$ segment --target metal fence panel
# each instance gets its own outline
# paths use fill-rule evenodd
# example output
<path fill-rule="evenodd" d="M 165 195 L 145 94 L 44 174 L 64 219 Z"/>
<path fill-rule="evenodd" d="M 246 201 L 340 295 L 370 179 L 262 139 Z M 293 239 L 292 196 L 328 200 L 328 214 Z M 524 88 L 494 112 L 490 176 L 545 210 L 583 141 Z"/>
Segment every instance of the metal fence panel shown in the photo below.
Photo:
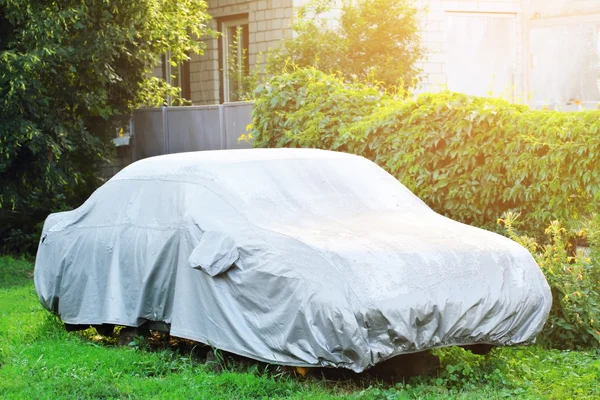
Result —
<path fill-rule="evenodd" d="M 241 135 L 246 133 L 246 127 L 250 124 L 251 120 L 252 103 L 246 102 L 239 102 L 237 103 L 228 103 L 223 105 L 223 116 L 225 149 L 233 149 L 250 148 L 252 147 L 251 143 L 245 142 L 238 142 L 238 139 Z"/>
<path fill-rule="evenodd" d="M 141 109 L 135 111 L 133 114 L 134 144 L 134 160 L 137 160 L 158 155 L 165 154 L 165 142 L 164 144 L 162 109 Z"/>
<path fill-rule="evenodd" d="M 167 153 L 174 153 L 190 151 L 211 150 L 217 150 L 222 148 L 221 143 L 220 110 L 220 106 L 201 106 L 199 107 L 172 107 L 168 108 L 167 117 Z"/>
<path fill-rule="evenodd" d="M 243 102 L 219 105 L 152 108 L 135 110 L 133 114 L 133 128 L 134 140 L 133 159 L 137 160 L 153 156 L 165 154 L 192 151 L 247 148 L 252 148 L 251 142 L 237 142 L 240 135 L 246 132 L 246 127 L 251 121 L 252 103 Z"/>

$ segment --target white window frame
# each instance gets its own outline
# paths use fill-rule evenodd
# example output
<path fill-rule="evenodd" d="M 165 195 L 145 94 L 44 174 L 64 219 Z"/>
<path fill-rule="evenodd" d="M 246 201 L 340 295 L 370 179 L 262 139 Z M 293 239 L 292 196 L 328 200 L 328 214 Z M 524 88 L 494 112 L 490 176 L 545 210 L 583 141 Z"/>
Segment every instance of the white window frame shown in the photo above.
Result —
<path fill-rule="evenodd" d="M 237 32 L 237 27 L 244 25 L 249 26 L 248 18 L 240 18 L 238 19 L 221 21 L 222 47 L 222 54 L 223 66 L 222 64 L 223 72 L 223 102 L 230 102 L 230 82 L 228 65 L 229 67 L 229 48 L 234 39 L 229 36 L 230 28 L 234 28 Z M 242 60 L 243 50 L 243 46 L 238 46 L 237 53 L 238 51 L 238 60 Z"/>
<path fill-rule="evenodd" d="M 169 51 L 164 54 L 164 58 L 161 59 L 161 63 L 165 62 L 162 66 L 164 73 L 163 78 L 169 85 L 179 87 L 180 93 L 183 89 L 182 84 L 182 76 L 183 72 L 182 63 L 178 63 L 175 67 L 172 66 L 170 61 L 171 55 Z M 169 94 L 166 99 L 167 103 L 167 107 L 172 105 L 172 98 Z M 174 85 L 173 72 L 177 72 L 177 85 Z"/>

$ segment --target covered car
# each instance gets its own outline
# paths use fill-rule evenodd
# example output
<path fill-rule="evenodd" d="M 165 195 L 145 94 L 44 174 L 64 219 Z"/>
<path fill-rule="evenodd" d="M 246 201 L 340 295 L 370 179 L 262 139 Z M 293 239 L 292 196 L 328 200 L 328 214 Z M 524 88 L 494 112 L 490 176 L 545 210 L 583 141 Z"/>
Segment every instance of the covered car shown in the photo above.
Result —
<path fill-rule="evenodd" d="M 505 237 L 451 220 L 434 212 L 401 183 L 371 161 L 355 155 L 312 149 L 252 149 L 182 153 L 149 158 L 131 164 L 95 191 L 85 203 L 73 211 L 51 214 L 45 222 L 35 264 L 35 284 L 41 303 L 68 324 L 85 325 L 112 324 L 135 327 L 149 321 L 168 323 L 171 335 L 209 344 L 219 349 L 266 362 L 294 366 L 343 367 L 359 372 L 393 356 L 450 345 L 514 345 L 531 343 L 543 327 L 552 304 L 549 286 L 528 250 Z"/>

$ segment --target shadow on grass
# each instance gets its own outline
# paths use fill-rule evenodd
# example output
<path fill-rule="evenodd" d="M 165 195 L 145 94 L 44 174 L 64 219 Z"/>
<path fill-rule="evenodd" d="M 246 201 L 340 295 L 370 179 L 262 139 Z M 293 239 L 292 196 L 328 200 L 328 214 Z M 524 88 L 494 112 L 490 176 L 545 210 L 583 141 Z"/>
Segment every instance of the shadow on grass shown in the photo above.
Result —
<path fill-rule="evenodd" d="M 301 381 L 316 381 L 335 386 L 342 383 L 345 388 L 350 387 L 354 390 L 363 389 L 376 385 L 395 384 L 416 377 L 423 378 L 437 376 L 440 371 L 440 362 L 438 357 L 433 355 L 429 352 L 424 352 L 397 356 L 361 373 L 356 373 L 345 368 L 324 368 L 320 367 L 306 368 L 299 368 L 266 363 L 216 349 L 202 343 L 170 336 L 168 333 L 152 330 L 143 335 L 131 336 L 122 341 L 121 327 L 117 327 L 113 336 L 105 336 L 98 334 L 94 328 L 90 328 L 74 333 L 82 338 L 104 346 L 111 347 L 124 346 L 147 352 L 169 352 L 176 358 L 184 358 L 195 364 L 204 364 L 207 369 L 217 374 L 223 372 L 248 373 L 259 376 L 266 376 L 274 378 L 290 378 Z"/>
<path fill-rule="evenodd" d="M 26 285 L 32 282 L 33 274 L 33 263 L 24 259 L 18 259 L 8 256 L 0 256 L 0 289 L 7 289 L 13 287 Z"/>

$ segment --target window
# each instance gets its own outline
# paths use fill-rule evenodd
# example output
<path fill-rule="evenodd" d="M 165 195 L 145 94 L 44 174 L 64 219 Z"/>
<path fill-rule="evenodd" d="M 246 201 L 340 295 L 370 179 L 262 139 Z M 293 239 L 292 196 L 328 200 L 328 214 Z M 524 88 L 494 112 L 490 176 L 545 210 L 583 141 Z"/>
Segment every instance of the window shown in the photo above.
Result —
<path fill-rule="evenodd" d="M 180 89 L 180 94 L 183 99 L 191 100 L 190 79 L 190 75 L 189 62 L 183 62 L 173 67 L 168 61 L 170 56 L 168 52 L 167 54 L 163 55 L 161 59 L 162 77 L 169 84 Z M 167 105 L 170 106 L 172 102 L 172 98 L 167 98 Z"/>
<path fill-rule="evenodd" d="M 514 94 L 516 55 L 516 18 L 515 14 L 465 13 L 447 13 L 446 25 L 447 69 L 448 89 L 478 96 L 486 96 L 491 92 L 494 96 L 503 95 L 510 97 Z"/>
<path fill-rule="evenodd" d="M 218 28 L 221 35 L 219 41 L 219 67 L 221 72 L 220 77 L 220 98 L 221 102 L 232 102 L 241 100 L 242 94 L 245 89 L 245 78 L 249 72 L 249 61 L 248 57 L 249 37 L 249 27 L 247 14 L 239 15 L 222 18 L 218 20 Z"/>

